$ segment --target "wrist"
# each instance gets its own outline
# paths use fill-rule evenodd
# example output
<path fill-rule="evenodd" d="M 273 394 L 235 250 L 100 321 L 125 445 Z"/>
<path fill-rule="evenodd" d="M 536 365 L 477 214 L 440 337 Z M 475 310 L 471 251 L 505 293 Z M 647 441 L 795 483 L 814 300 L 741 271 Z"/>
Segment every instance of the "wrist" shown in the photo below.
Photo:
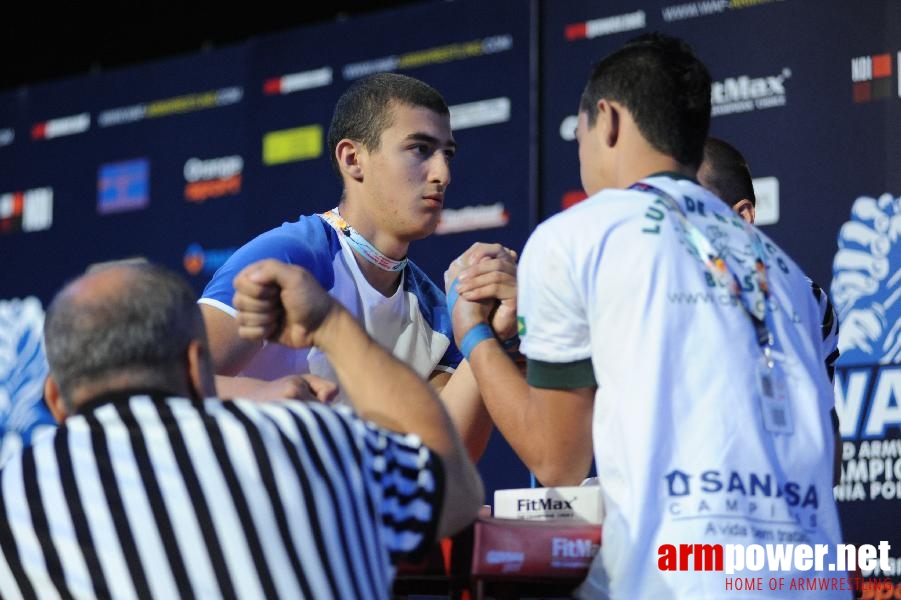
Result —
<path fill-rule="evenodd" d="M 321 320 L 311 333 L 312 345 L 327 353 L 330 347 L 337 347 L 346 334 L 348 328 L 362 328 L 355 318 L 337 302 L 332 301 Z"/>
<path fill-rule="evenodd" d="M 468 361 L 472 352 L 477 346 L 487 340 L 496 339 L 493 331 L 489 325 L 485 322 L 479 322 L 467 330 L 460 341 L 460 351 Z"/>

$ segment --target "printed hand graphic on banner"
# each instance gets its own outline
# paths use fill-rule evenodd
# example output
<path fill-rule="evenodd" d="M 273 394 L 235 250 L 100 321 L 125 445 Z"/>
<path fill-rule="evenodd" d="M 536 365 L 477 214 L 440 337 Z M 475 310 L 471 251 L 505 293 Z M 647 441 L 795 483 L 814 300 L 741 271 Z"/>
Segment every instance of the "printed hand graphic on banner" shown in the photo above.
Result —
<path fill-rule="evenodd" d="M 884 193 L 877 199 L 863 196 L 856 199 L 851 210 L 851 219 L 841 227 L 838 238 L 838 249 L 833 262 L 833 274 L 830 296 L 835 305 L 840 320 L 839 348 L 841 355 L 839 362 L 846 364 L 887 364 L 901 362 L 901 285 L 901 246 L 897 243 L 901 235 L 901 199 Z"/>
<path fill-rule="evenodd" d="M 0 464 L 7 454 L 24 444 L 28 444 L 40 428 L 53 425 L 53 419 L 43 402 L 43 388 L 48 369 L 43 350 L 43 331 L 44 311 L 38 298 L 30 297 L 20 300 L 0 301 L 0 441 Z"/>

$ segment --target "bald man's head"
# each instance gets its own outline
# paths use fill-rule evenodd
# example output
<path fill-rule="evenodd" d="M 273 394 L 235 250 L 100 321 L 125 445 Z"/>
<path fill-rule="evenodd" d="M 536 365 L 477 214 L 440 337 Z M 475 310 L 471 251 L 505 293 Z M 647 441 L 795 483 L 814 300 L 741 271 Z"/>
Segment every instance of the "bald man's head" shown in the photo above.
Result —
<path fill-rule="evenodd" d="M 184 393 L 187 348 L 193 340 L 205 340 L 203 321 L 197 306 L 194 292 L 180 276 L 164 268 L 149 264 L 109 266 L 77 278 L 60 291 L 47 309 L 44 329 L 46 352 L 51 373 L 69 410 L 83 398 L 102 392 L 138 387 L 158 389 L 175 393 Z"/>

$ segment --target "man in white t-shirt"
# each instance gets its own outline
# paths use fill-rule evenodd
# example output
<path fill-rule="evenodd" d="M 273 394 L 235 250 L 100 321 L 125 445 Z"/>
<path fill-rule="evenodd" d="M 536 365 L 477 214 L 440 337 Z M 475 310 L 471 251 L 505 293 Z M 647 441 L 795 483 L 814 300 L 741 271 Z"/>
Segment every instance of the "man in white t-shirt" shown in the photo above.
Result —
<path fill-rule="evenodd" d="M 543 485 L 576 485 L 584 479 L 594 458 L 605 507 L 603 542 L 579 595 L 586 598 L 647 598 L 800 597 L 798 590 L 768 588 L 769 578 L 815 577 L 824 573 L 774 565 L 727 574 L 709 562 L 732 544 L 825 544 L 829 552 L 820 570 L 828 570 L 842 536 L 832 492 L 831 385 L 820 360 L 820 314 L 803 272 L 779 247 L 695 181 L 710 118 L 710 75 L 685 42 L 662 34 L 646 34 L 627 43 L 595 65 L 581 98 L 576 132 L 582 182 L 589 199 L 540 223 L 527 242 L 519 265 L 518 319 L 528 375 L 523 379 L 486 323 L 492 306 L 471 289 L 468 254 L 449 267 L 454 333 L 470 362 L 492 420 Z M 738 577 L 763 581 L 764 589 L 749 592 L 733 583 Z M 815 598 L 848 597 L 845 591 L 811 591 Z M 704 544 L 709 556 L 687 553 Z"/>
<path fill-rule="evenodd" d="M 754 224 L 756 219 L 756 196 L 748 162 L 738 149 L 724 140 L 711 136 L 705 141 L 703 160 L 698 170 L 698 182 L 725 202 L 748 223 Z M 817 283 L 808 278 L 811 291 L 815 298 L 819 307 L 821 327 L 821 356 L 830 380 L 834 381 L 835 364 L 840 354 L 838 346 L 839 321 L 829 297 Z M 837 413 L 834 407 L 830 411 L 833 423 L 835 452 L 834 459 L 834 482 L 837 486 L 841 476 L 841 440 Z"/>

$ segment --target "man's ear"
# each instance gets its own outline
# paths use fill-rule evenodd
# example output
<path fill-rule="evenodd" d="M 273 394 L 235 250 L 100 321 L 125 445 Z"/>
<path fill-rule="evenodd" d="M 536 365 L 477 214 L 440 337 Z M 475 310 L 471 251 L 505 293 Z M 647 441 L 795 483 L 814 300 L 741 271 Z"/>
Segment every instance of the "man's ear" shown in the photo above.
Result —
<path fill-rule="evenodd" d="M 62 423 L 68 415 L 68 410 L 60 392 L 59 387 L 52 375 L 48 375 L 45 381 L 44 388 L 44 397 L 47 405 L 53 417 L 58 424 Z"/>
<path fill-rule="evenodd" d="M 338 164 L 342 174 L 346 173 L 351 178 L 358 181 L 362 181 L 363 177 L 363 172 L 362 165 L 360 160 L 362 155 L 362 148 L 361 143 L 345 138 L 338 142 L 335 151 Z"/>
<path fill-rule="evenodd" d="M 620 131 L 620 112 L 618 106 L 604 99 L 598 100 L 598 109 L 597 126 L 601 127 L 600 133 L 603 141 L 608 147 L 613 147 L 617 143 Z"/>
<path fill-rule="evenodd" d="M 187 354 L 187 375 L 189 388 L 195 395 L 195 399 L 202 399 L 216 395 L 215 378 L 210 353 L 204 342 L 194 339 L 189 344 Z"/>
<path fill-rule="evenodd" d="M 733 210 L 737 213 L 747 222 L 751 224 L 755 223 L 756 213 L 754 204 L 748 198 L 744 198 L 733 204 Z"/>

